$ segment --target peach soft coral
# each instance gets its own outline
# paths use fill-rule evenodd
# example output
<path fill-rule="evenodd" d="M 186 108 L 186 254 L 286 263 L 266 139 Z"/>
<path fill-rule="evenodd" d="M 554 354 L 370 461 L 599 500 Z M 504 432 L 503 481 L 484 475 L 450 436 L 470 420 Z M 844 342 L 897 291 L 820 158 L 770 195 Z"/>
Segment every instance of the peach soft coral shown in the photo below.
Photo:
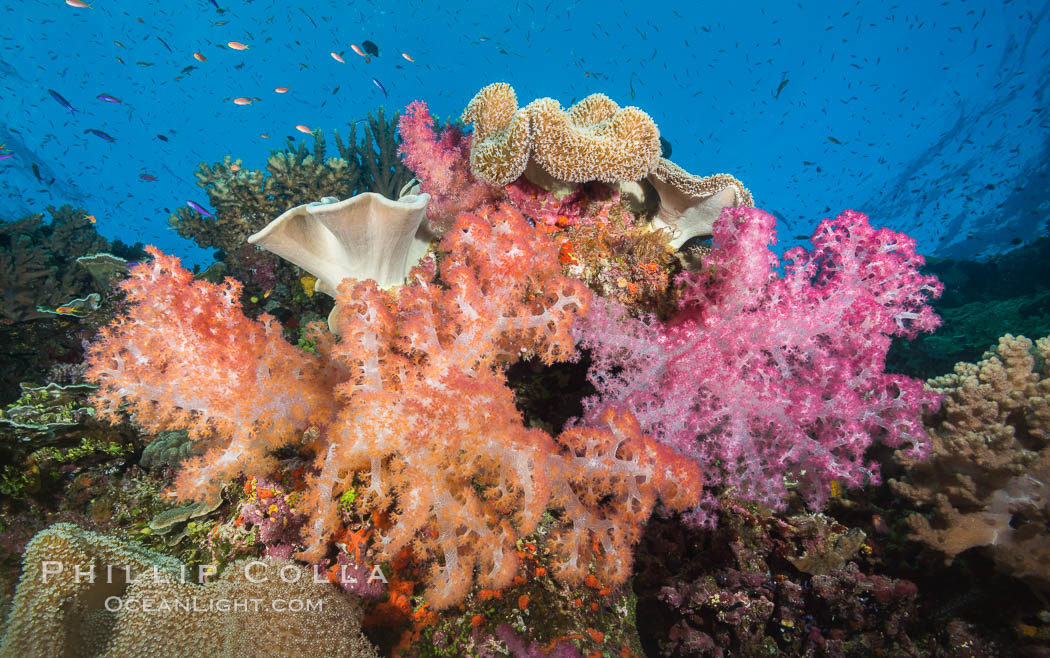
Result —
<path fill-rule="evenodd" d="M 544 510 L 558 508 L 563 520 L 552 529 L 555 575 L 566 581 L 582 581 L 593 564 L 609 584 L 623 583 L 630 570 L 630 549 L 659 495 L 672 508 L 685 509 L 698 502 L 700 481 L 696 466 L 646 438 L 631 415 L 611 410 L 590 428 L 571 430 L 556 438 L 524 425 L 502 371 L 526 355 L 551 363 L 569 358 L 574 350 L 570 327 L 591 296 L 583 284 L 560 275 L 557 247 L 514 209 L 507 207 L 460 215 L 441 243 L 439 266 L 430 261 L 412 271 L 408 284 L 396 292 L 380 289 L 374 281 L 343 280 L 336 297 L 341 336 L 312 327 L 317 355 L 284 345 L 271 321 L 248 321 L 235 309 L 236 284 L 198 284 L 158 254 L 153 264 L 142 265 L 128 286 L 134 306 L 92 351 L 92 376 L 102 384 L 98 396 L 109 416 L 127 398 L 140 420 L 151 426 L 189 426 L 214 448 L 177 481 L 182 495 L 199 496 L 201 476 L 219 479 L 241 472 L 263 476 L 269 450 L 300 437 L 316 456 L 316 471 L 308 479 L 300 507 L 309 515 L 301 558 L 312 561 L 324 559 L 340 526 L 339 498 L 352 486 L 357 492 L 355 505 L 389 515 L 390 524 L 375 535 L 376 558 L 390 561 L 407 547 L 430 567 L 426 597 L 435 610 L 458 603 L 475 583 L 495 590 L 509 585 L 518 568 L 516 541 L 537 529 Z M 197 306 L 217 312 L 218 319 L 194 321 Z M 124 381 L 140 371 L 148 374 L 149 388 Z M 231 367 L 236 377 L 227 382 L 219 371 Z M 166 292 L 153 298 L 154 286 Z"/>
<path fill-rule="evenodd" d="M 220 284 L 194 280 L 192 274 L 180 266 L 179 259 L 147 247 L 154 260 L 134 266 L 121 285 L 130 309 L 102 330 L 89 350 L 87 377 L 100 385 L 93 399 L 99 417 L 116 421 L 127 414 L 150 432 L 182 427 L 211 448 L 205 455 L 186 462 L 176 484 L 182 497 L 201 498 L 216 494 L 221 483 L 245 471 L 265 473 L 271 468 L 270 450 L 288 442 L 295 433 L 328 421 L 335 409 L 326 402 L 339 374 L 337 368 L 286 343 L 274 318 L 263 314 L 257 322 L 244 316 L 239 305 L 241 285 L 231 278 Z"/>

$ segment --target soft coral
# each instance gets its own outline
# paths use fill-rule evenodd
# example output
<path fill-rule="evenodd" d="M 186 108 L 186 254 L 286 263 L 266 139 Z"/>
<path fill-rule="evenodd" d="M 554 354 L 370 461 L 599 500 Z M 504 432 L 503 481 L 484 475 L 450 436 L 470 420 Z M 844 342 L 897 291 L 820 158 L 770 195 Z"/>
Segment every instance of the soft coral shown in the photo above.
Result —
<path fill-rule="evenodd" d="M 609 302 L 599 303 L 577 331 L 595 360 L 591 376 L 600 394 L 587 404 L 589 420 L 608 407 L 626 408 L 635 413 L 645 431 L 701 464 L 709 483 L 741 498 L 782 508 L 790 479 L 813 506 L 827 498 L 832 479 L 853 486 L 878 479 L 878 471 L 863 455 L 875 439 L 893 447 L 908 442 L 915 453 L 926 449 L 920 411 L 936 402 L 936 396 L 924 391 L 920 381 L 884 373 L 884 359 L 892 336 L 932 330 L 939 321 L 925 301 L 941 292 L 937 279 L 917 272 L 923 261 L 906 235 L 869 227 L 866 216 L 850 211 L 821 223 L 812 238 L 815 248 L 788 251 L 784 277 L 777 276 L 778 259 L 768 248 L 775 236 L 773 217 L 755 208 L 726 209 L 714 227 L 714 246 L 702 272 L 682 276 L 682 307 L 666 323 L 630 317 L 624 308 Z M 701 520 L 711 520 L 704 509 L 696 510 Z"/>
<path fill-rule="evenodd" d="M 204 479 L 217 484 L 238 473 L 265 477 L 271 449 L 297 439 L 316 454 L 316 472 L 308 477 L 298 508 L 308 515 L 301 558 L 319 563 L 341 526 L 340 497 L 353 486 L 358 493 L 354 504 L 389 516 L 389 524 L 378 530 L 374 546 L 376 558 L 391 561 L 406 548 L 431 565 L 427 595 L 435 609 L 461 601 L 475 580 L 495 590 L 510 584 L 518 566 L 516 540 L 535 530 L 544 511 L 553 505 L 566 511 L 566 524 L 554 529 L 557 576 L 572 581 L 584 578 L 597 543 L 605 549 L 597 568 L 610 585 L 623 582 L 630 568 L 630 549 L 659 494 L 674 508 L 687 508 L 698 501 L 700 477 L 696 466 L 646 438 L 627 412 L 609 411 L 591 428 L 570 430 L 557 439 L 524 425 L 502 371 L 527 355 L 551 364 L 573 354 L 571 324 L 591 296 L 583 284 L 560 275 L 557 247 L 510 207 L 461 215 L 442 241 L 439 268 L 429 262 L 415 269 L 398 293 L 380 289 L 374 281 L 344 280 L 337 291 L 338 339 L 316 324 L 311 329 L 316 355 L 286 345 L 271 318 L 251 322 L 237 309 L 238 285 L 230 280 L 221 286 L 198 282 L 173 259 L 153 250 L 154 262 L 137 266 L 125 287 L 133 303 L 128 315 L 106 331 L 91 353 L 91 377 L 101 384 L 96 401 L 107 416 L 115 417 L 124 402 L 151 428 L 188 427 L 213 449 L 178 478 L 179 493 L 195 497 L 205 494 Z"/>

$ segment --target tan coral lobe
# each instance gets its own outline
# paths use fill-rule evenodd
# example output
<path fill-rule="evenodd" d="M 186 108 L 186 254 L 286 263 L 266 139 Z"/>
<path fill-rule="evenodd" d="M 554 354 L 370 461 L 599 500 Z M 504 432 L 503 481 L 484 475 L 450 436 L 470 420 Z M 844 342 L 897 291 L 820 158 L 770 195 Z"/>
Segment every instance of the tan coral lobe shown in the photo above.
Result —
<path fill-rule="evenodd" d="M 576 183 L 598 181 L 611 183 L 641 179 L 655 168 L 660 156 L 659 132 L 651 117 L 636 107 L 620 108 L 614 101 L 601 94 L 592 94 L 565 111 L 555 99 L 541 98 L 518 110 L 514 90 L 504 82 L 486 86 L 472 99 L 462 117 L 463 121 L 475 125 L 471 154 L 471 167 L 474 175 L 494 185 L 507 185 L 523 174 L 531 159 L 556 179 Z"/>
<path fill-rule="evenodd" d="M 652 224 L 654 229 L 667 228 L 672 229 L 673 237 L 669 245 L 677 249 L 694 237 L 708 237 L 712 235 L 714 223 L 718 218 L 723 208 L 730 206 L 754 206 L 753 198 L 749 190 L 737 179 L 731 175 L 722 173 L 704 177 L 691 174 L 667 159 L 660 158 L 657 166 L 647 179 L 657 192 L 659 207 Z"/>

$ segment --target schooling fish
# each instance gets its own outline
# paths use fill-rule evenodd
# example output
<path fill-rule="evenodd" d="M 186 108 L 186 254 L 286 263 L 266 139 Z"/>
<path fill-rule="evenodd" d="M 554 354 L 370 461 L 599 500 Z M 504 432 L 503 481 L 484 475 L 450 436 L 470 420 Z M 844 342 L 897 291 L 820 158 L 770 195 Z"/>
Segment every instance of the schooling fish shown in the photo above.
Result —
<path fill-rule="evenodd" d="M 158 180 L 157 178 L 149 174 L 148 174 L 142 173 L 144 174 L 140 174 L 140 179 L 141 179 L 148 182 L 154 182 Z"/>
<path fill-rule="evenodd" d="M 388 93 L 384 86 L 375 78 L 372 78 L 373 83 L 383 92 L 385 97 L 388 97 Z"/>
<path fill-rule="evenodd" d="M 188 206 L 205 216 L 212 218 L 214 218 L 213 214 L 200 205 L 191 200 L 187 200 L 186 202 Z"/>
<path fill-rule="evenodd" d="M 99 100 L 112 103 L 120 103 L 123 102 L 119 99 L 107 94 L 100 94 L 96 97 Z"/>
<path fill-rule="evenodd" d="M 780 83 L 775 93 L 774 100 L 778 100 L 781 93 L 788 83 L 790 81 L 787 79 L 783 79 Z"/>
<path fill-rule="evenodd" d="M 61 105 L 66 109 L 68 109 L 71 113 L 75 113 L 76 111 L 66 99 L 60 94 L 52 89 L 48 89 L 48 91 L 53 98 Z"/>
<path fill-rule="evenodd" d="M 83 133 L 90 133 L 108 142 L 112 142 L 117 141 L 113 137 L 106 133 L 100 130 L 94 129 L 86 129 Z"/>

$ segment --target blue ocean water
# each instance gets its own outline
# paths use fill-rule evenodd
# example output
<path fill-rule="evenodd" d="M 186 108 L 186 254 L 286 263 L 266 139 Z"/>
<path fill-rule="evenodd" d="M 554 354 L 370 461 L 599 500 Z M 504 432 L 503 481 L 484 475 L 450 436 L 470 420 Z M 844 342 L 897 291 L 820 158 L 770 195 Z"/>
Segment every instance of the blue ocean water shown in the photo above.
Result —
<path fill-rule="evenodd" d="M 0 161 L 0 218 L 9 220 L 69 202 L 94 214 L 104 237 L 155 244 L 202 265 L 211 255 L 168 229 L 167 216 L 186 201 L 208 202 L 192 177 L 198 163 L 232 155 L 251 167 L 262 167 L 269 152 L 284 145 L 286 137 L 313 142 L 294 128 L 344 129 L 381 105 L 393 112 L 420 98 L 439 116 L 456 117 L 481 86 L 501 80 L 513 84 L 522 103 L 547 95 L 567 104 L 592 92 L 603 92 L 622 105 L 636 105 L 651 114 L 673 149 L 672 159 L 694 174 L 732 173 L 750 186 L 758 206 L 778 215 L 781 249 L 799 243 L 822 218 L 850 207 L 868 213 L 874 223 L 911 233 L 926 254 L 967 258 L 991 255 L 1046 233 L 1050 196 L 1050 2 L 814 2 L 652 3 L 538 0 L 507 2 L 285 2 L 238 0 L 137 3 L 97 0 L 87 9 L 56 0 L 3 1 L 0 41 L 0 143 L 10 157 Z M 369 39 L 380 54 L 367 61 L 350 48 Z M 231 102 L 237 97 L 260 98 L 247 106 Z M 65 98 L 75 111 L 65 108 L 49 90 Z M 246 44 L 245 51 L 226 46 L 232 40 Z"/>

